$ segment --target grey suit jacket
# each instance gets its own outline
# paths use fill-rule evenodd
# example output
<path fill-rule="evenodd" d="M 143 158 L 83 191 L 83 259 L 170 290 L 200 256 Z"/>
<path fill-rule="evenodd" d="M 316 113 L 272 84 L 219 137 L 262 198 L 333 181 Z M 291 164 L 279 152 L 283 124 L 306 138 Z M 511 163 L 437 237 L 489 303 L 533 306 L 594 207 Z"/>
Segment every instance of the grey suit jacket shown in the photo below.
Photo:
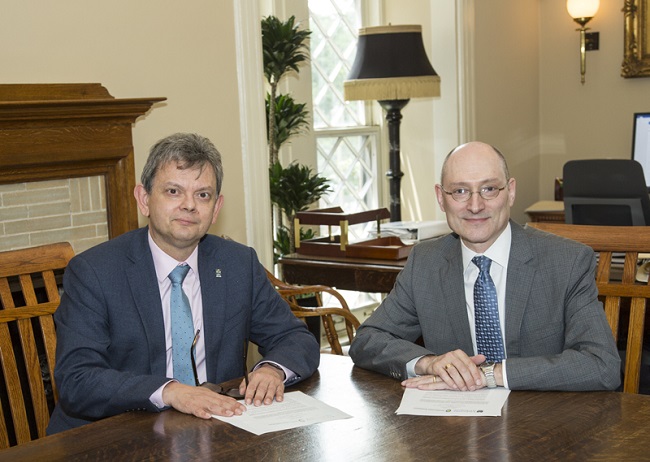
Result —
<path fill-rule="evenodd" d="M 507 273 L 505 317 L 506 365 L 509 388 L 514 389 L 547 390 L 597 390 L 614 389 L 620 384 L 620 358 L 601 304 L 597 299 L 597 288 L 595 282 L 595 256 L 592 249 L 576 242 L 511 222 L 512 240 Z M 414 248 L 392 291 L 374 313 L 360 328 L 350 350 L 350 355 L 357 365 L 401 379 L 407 378 L 406 363 L 422 354 L 442 354 L 459 348 L 470 356 L 474 355 L 464 292 L 461 243 L 457 235 L 451 234 L 437 240 L 424 242 Z M 424 347 L 414 343 L 422 336 Z"/>
<path fill-rule="evenodd" d="M 60 397 L 48 427 L 49 434 L 133 409 L 160 411 L 150 401 L 151 394 L 171 378 L 166 376 L 166 349 L 161 300 L 152 257 L 147 240 L 148 228 L 142 228 L 125 234 L 80 254 L 69 263 L 64 276 L 64 292 L 61 303 L 54 316 L 58 339 L 55 375 Z M 288 306 L 269 282 L 253 249 L 208 234 L 199 244 L 198 265 L 202 292 L 207 377 L 209 382 L 218 383 L 242 376 L 244 368 L 242 351 L 245 339 L 257 344 L 264 359 L 277 362 L 292 370 L 303 380 L 313 374 L 319 363 L 319 346 L 315 338 L 291 312 Z"/>

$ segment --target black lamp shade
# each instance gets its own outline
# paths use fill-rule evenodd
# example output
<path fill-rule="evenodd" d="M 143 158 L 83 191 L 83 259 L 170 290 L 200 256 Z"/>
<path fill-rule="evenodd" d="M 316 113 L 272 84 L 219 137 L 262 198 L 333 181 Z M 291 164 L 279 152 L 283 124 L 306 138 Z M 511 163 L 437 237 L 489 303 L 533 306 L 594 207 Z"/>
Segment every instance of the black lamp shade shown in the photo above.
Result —
<path fill-rule="evenodd" d="M 440 79 L 430 63 L 423 45 L 421 27 L 417 25 L 395 25 L 360 28 L 356 57 L 347 79 L 344 83 L 344 96 L 346 100 L 399 100 L 417 97 L 440 96 Z"/>

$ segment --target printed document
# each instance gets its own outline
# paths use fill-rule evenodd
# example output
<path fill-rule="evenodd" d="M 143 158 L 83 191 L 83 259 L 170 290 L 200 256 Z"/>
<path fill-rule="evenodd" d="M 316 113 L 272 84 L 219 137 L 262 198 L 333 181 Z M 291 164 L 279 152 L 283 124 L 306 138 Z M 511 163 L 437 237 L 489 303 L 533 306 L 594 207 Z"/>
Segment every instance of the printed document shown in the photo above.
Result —
<path fill-rule="evenodd" d="M 511 390 L 503 388 L 489 389 L 485 388 L 477 391 L 420 390 L 411 388 L 406 388 L 403 395 L 402 400 L 395 414 L 402 414 L 432 416 L 500 416 L 502 408 Z"/>
<path fill-rule="evenodd" d="M 258 435 L 276 431 L 300 427 L 327 421 L 351 418 L 351 416 L 335 408 L 330 406 L 299 391 L 285 393 L 283 402 L 274 402 L 270 405 L 255 406 L 246 404 L 247 410 L 240 416 L 225 417 L 213 415 L 212 417 Z"/>

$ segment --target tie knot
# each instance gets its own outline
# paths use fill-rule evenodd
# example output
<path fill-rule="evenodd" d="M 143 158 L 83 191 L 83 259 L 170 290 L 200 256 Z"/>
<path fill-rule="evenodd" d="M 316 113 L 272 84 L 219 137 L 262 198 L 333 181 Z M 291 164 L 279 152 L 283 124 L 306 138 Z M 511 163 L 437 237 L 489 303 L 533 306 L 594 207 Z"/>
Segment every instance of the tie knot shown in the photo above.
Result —
<path fill-rule="evenodd" d="M 178 265 L 168 276 L 174 285 L 175 284 L 182 283 L 186 276 L 190 268 L 189 265 Z"/>
<path fill-rule="evenodd" d="M 492 260 L 487 257 L 482 255 L 483 256 L 475 256 L 472 260 L 473 263 L 478 267 L 481 272 L 485 272 L 489 273 L 490 268 L 491 266 Z"/>

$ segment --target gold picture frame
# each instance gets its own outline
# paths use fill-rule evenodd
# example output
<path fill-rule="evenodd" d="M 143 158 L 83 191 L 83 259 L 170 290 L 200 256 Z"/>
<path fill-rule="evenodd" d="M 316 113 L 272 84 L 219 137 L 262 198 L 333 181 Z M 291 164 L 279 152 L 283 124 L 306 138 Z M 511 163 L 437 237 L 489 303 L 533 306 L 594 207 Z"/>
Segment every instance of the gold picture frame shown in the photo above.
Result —
<path fill-rule="evenodd" d="M 650 77 L 650 32 L 648 12 L 648 0 L 625 0 L 623 9 L 624 17 L 624 59 L 622 64 L 621 75 L 626 78 Z"/>

